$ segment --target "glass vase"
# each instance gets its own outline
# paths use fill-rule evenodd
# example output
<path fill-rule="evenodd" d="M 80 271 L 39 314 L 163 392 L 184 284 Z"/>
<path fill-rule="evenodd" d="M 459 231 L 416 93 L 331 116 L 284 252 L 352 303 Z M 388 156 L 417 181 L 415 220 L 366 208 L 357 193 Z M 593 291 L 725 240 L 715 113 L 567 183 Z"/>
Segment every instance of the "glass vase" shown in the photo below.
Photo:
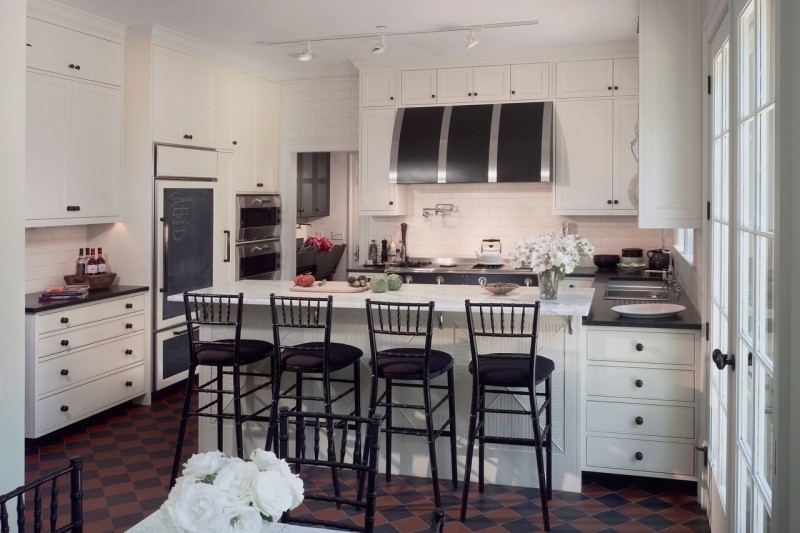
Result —
<path fill-rule="evenodd" d="M 558 271 L 554 269 L 549 269 L 537 274 L 538 280 L 538 285 L 540 293 L 540 300 L 557 300 L 558 290 L 560 279 Z"/>

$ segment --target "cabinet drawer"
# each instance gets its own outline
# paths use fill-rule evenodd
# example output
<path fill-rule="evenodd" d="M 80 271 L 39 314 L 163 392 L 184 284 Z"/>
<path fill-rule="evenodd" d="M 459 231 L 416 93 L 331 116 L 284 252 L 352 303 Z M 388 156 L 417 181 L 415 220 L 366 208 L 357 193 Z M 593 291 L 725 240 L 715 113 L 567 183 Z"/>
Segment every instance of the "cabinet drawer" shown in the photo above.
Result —
<path fill-rule="evenodd" d="M 586 460 L 587 466 L 673 474 L 680 475 L 694 475 L 694 449 L 692 443 L 675 443 L 629 439 L 621 439 L 587 436 Z M 637 453 L 641 454 L 642 459 L 637 459 Z"/>
<path fill-rule="evenodd" d="M 623 433 L 633 435 L 643 435 L 682 438 L 694 438 L 694 408 L 673 406 L 609 402 L 587 401 L 587 431 L 594 432 Z"/>
<path fill-rule="evenodd" d="M 694 401 L 695 386 L 694 381 L 694 372 L 690 370 L 675 370 L 634 367 L 617 367 L 594 365 L 588 365 L 586 379 L 588 395 L 642 399 L 685 401 Z"/>
<path fill-rule="evenodd" d="M 145 385 L 144 364 L 120 372 L 65 391 L 37 401 L 38 419 L 36 431 L 38 435 L 71 423 L 103 409 L 144 393 Z"/>
<path fill-rule="evenodd" d="M 93 326 L 68 330 L 45 337 L 40 337 L 38 341 L 38 355 L 42 357 L 53 354 L 71 351 L 77 348 L 130 333 L 142 331 L 144 327 L 144 314 L 119 318 Z"/>
<path fill-rule="evenodd" d="M 144 294 L 139 294 L 93 304 L 77 305 L 73 307 L 67 307 L 51 313 L 43 314 L 38 317 L 38 333 L 40 334 L 69 329 L 78 326 L 106 319 L 142 311 L 145 304 L 145 298 Z"/>
<path fill-rule="evenodd" d="M 49 359 L 38 363 L 38 395 L 42 396 L 53 391 L 76 384 L 131 364 L 143 361 L 144 355 L 144 333 L 135 335 L 97 346 L 78 351 L 73 351 L 66 355 Z"/>
<path fill-rule="evenodd" d="M 574 278 L 568 277 L 560 282 L 562 287 L 573 288 L 592 288 L 594 282 L 593 278 Z"/>
<path fill-rule="evenodd" d="M 658 332 L 614 329 L 612 330 L 588 330 L 587 335 L 587 358 L 591 360 L 688 365 L 695 365 L 695 335 L 691 333 L 669 332 Z"/>

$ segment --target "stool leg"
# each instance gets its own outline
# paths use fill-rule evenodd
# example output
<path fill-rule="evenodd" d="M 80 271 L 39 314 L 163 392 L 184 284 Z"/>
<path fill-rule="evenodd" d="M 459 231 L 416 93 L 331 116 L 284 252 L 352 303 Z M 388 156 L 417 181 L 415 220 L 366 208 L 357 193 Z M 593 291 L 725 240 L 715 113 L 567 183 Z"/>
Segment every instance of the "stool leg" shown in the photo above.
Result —
<path fill-rule="evenodd" d="M 223 388 L 223 375 L 221 366 L 216 366 L 216 376 L 217 394 L 216 405 L 217 409 L 216 411 L 217 415 L 221 415 L 224 409 L 222 400 L 223 394 L 222 392 Z M 217 449 L 220 451 L 224 451 L 223 435 L 223 427 L 222 418 L 218 417 L 216 420 L 217 426 Z"/>
<path fill-rule="evenodd" d="M 270 411 L 268 426 L 267 436 L 264 449 L 267 450 L 273 449 L 274 453 L 278 454 L 279 450 L 278 425 L 279 420 L 278 413 L 278 409 L 280 394 L 281 379 L 282 375 L 277 350 L 274 356 L 272 382 L 272 403 Z"/>
<path fill-rule="evenodd" d="M 296 456 L 299 457 L 305 458 L 305 452 L 306 448 L 305 443 L 305 431 L 304 418 L 300 415 L 302 412 L 303 378 L 303 374 L 299 372 L 295 373 L 296 383 L 296 387 L 295 410 L 298 415 L 296 419 L 297 423 Z"/>
<path fill-rule="evenodd" d="M 432 418 L 430 384 L 429 380 L 425 379 L 423 385 L 423 390 L 424 406 L 426 417 L 427 440 L 429 451 L 429 456 L 434 495 L 435 508 L 441 507 L 441 501 L 436 453 L 434 435 L 434 430 Z"/>
<path fill-rule="evenodd" d="M 241 390 L 239 365 L 237 363 L 233 367 L 233 379 L 234 413 L 235 436 L 236 442 L 236 449 L 237 457 L 244 458 L 243 447 L 242 420 L 241 403 L 241 399 L 240 394 Z M 220 426 L 222 426 L 221 421 L 220 419 Z"/>
<path fill-rule="evenodd" d="M 169 488 L 171 489 L 175 484 L 180 464 L 182 451 L 189 412 L 193 390 L 194 380 L 196 365 L 190 365 L 185 397 L 179 429 L 174 460 L 171 475 Z"/>
<path fill-rule="evenodd" d="M 552 500 L 552 482 L 552 424 L 552 375 L 545 381 L 545 399 L 548 403 L 545 412 L 547 430 L 546 448 L 547 488 L 548 500 Z"/>
<path fill-rule="evenodd" d="M 480 385 L 479 390 L 478 426 L 478 437 L 479 459 L 479 491 L 482 495 L 484 492 L 484 474 L 485 470 L 484 465 L 485 454 L 484 449 L 485 425 L 485 398 L 486 394 L 484 385 Z"/>
<path fill-rule="evenodd" d="M 456 430 L 456 414 L 454 392 L 455 387 L 454 382 L 454 372 L 451 368 L 447 373 L 449 414 L 450 421 L 449 425 L 451 452 L 451 461 L 452 483 L 454 491 L 458 489 L 457 470 L 457 453 Z"/>
<path fill-rule="evenodd" d="M 368 418 L 371 419 L 374 415 L 377 408 L 378 388 L 379 384 L 375 365 L 371 365 L 371 378 L 370 397 L 368 411 Z M 364 487 L 366 479 L 366 472 L 363 470 L 359 476 L 357 499 L 361 499 L 363 495 Z M 365 446 L 363 453 L 362 464 L 366 465 L 369 464 L 369 458 L 371 453 L 372 453 L 369 446 Z"/>
<path fill-rule="evenodd" d="M 478 401 L 478 387 L 474 383 L 471 403 L 467 450 L 464 479 L 463 480 L 463 489 L 460 519 L 464 523 L 466 516 L 472 461 L 476 432 Z"/>
<path fill-rule="evenodd" d="M 545 468 L 543 454 L 543 445 L 538 415 L 535 391 L 535 386 L 529 386 L 529 396 L 531 408 L 531 414 L 535 443 L 535 449 L 537 465 L 539 490 L 545 531 L 550 531 L 549 511 L 547 492 L 547 483 L 545 477 Z"/>
<path fill-rule="evenodd" d="M 392 381 L 387 378 L 386 380 L 386 393 L 385 397 L 386 409 L 385 413 L 386 425 L 386 431 L 385 435 L 386 445 L 386 454 L 385 461 L 386 461 L 385 478 L 386 482 L 391 482 L 391 465 L 392 443 L 392 433 L 393 429 L 392 420 Z"/>

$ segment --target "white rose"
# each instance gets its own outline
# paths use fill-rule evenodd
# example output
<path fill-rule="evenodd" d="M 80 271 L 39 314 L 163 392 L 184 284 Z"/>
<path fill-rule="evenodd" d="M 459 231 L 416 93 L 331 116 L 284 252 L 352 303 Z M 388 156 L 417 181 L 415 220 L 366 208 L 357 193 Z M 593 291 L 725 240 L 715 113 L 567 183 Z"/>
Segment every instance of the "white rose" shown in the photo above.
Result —
<path fill-rule="evenodd" d="M 164 505 L 174 505 L 181 497 L 186 488 L 198 482 L 198 480 L 193 476 L 182 476 L 176 480 L 175 486 L 170 491 L 167 500 Z"/>
<path fill-rule="evenodd" d="M 257 466 L 260 471 L 265 471 L 274 469 L 277 464 L 281 462 L 277 457 L 275 453 L 258 448 L 251 453 L 250 458 L 253 463 Z"/>
<path fill-rule="evenodd" d="M 226 506 L 220 519 L 214 523 L 215 533 L 260 533 L 263 521 L 260 512 L 255 508 L 249 505 L 241 504 L 235 504 Z"/>
<path fill-rule="evenodd" d="M 257 466 L 251 462 L 239 461 L 230 462 L 222 467 L 214 480 L 213 485 L 222 490 L 230 502 L 250 504 L 250 488 L 254 478 L 259 472 Z"/>
<path fill-rule="evenodd" d="M 185 476 L 189 475 L 201 479 L 207 476 L 215 474 L 219 470 L 223 456 L 222 452 L 218 451 L 211 451 L 200 454 L 193 454 L 184 466 L 183 475 Z"/>
<path fill-rule="evenodd" d="M 251 495 L 254 507 L 267 516 L 272 517 L 273 521 L 277 521 L 283 512 L 290 509 L 294 499 L 289 481 L 282 475 L 278 471 L 271 471 L 259 472 L 253 481 L 251 487 Z"/>
<path fill-rule="evenodd" d="M 173 524 L 180 530 L 192 533 L 197 533 L 214 530 L 209 528 L 221 515 L 227 500 L 221 490 L 209 484 L 203 483 L 194 483 L 183 488 L 179 498 L 172 504 L 164 507 Z"/>

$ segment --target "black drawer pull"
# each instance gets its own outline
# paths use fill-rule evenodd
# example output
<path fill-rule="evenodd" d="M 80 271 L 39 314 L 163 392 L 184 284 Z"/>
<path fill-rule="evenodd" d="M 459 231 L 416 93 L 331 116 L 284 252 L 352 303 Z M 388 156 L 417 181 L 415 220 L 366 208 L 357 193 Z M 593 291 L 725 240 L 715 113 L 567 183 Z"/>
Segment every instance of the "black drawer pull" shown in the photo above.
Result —
<path fill-rule="evenodd" d="M 65 347 L 69 345 L 69 340 L 65 339 L 64 339 L 62 340 L 61 340 L 60 344 Z"/>
<path fill-rule="evenodd" d="M 68 68 L 73 69 L 75 68 L 75 65 L 74 64 L 70 64 L 69 63 Z"/>
<path fill-rule="evenodd" d="M 125 384 L 126 387 L 131 387 L 133 386 L 133 382 L 131 381 L 126 381 Z"/>
<path fill-rule="evenodd" d="M 635 455 L 636 460 L 640 461 L 643 460 L 643 456 L 644 457 L 642 452 L 636 452 Z"/>
<path fill-rule="evenodd" d="M 614 90 L 619 90 L 619 87 L 615 85 L 614 88 Z"/>
<path fill-rule="evenodd" d="M 131 349 L 126 349 L 125 352 L 126 355 L 131 355 L 133 354 L 133 350 Z"/>
<path fill-rule="evenodd" d="M 69 406 L 65 405 L 62 405 L 60 408 L 61 412 L 67 412 L 69 410 Z"/>
<path fill-rule="evenodd" d="M 126 323 L 125 326 L 126 329 L 131 329 L 133 328 L 133 324 L 131 323 Z"/>
<path fill-rule="evenodd" d="M 469 92 L 468 91 L 468 96 L 473 96 L 473 93 Z"/>
<path fill-rule="evenodd" d="M 232 140 L 232 145 L 237 146 L 238 144 L 238 143 L 235 139 L 233 142 Z"/>
<path fill-rule="evenodd" d="M 133 308 L 133 304 L 131 303 L 126 303 L 125 306 L 126 309 L 131 309 Z"/>
<path fill-rule="evenodd" d="M 69 318 L 67 317 L 61 317 L 60 322 L 63 324 L 67 324 L 69 322 Z"/>
<path fill-rule="evenodd" d="M 69 370 L 67 369 L 62 369 L 60 372 L 61 375 L 63 376 L 67 376 L 69 374 Z"/>
<path fill-rule="evenodd" d="M 643 417 L 639 416 L 638 415 L 635 419 L 635 423 L 638 425 L 643 425 L 644 421 Z"/>
<path fill-rule="evenodd" d="M 183 138 L 188 140 L 189 139 L 189 135 L 188 134 L 184 134 L 183 137 Z"/>
<path fill-rule="evenodd" d="M 640 352 L 643 351 L 644 347 L 642 343 L 637 343 L 635 346 L 636 351 Z"/>
<path fill-rule="evenodd" d="M 643 382 L 641 379 L 637 379 L 636 381 L 635 379 L 635 385 L 638 389 L 639 388 L 643 387 Z"/>
<path fill-rule="evenodd" d="M 612 86 L 608 86 L 607 88 L 610 92 L 612 90 Z"/>

